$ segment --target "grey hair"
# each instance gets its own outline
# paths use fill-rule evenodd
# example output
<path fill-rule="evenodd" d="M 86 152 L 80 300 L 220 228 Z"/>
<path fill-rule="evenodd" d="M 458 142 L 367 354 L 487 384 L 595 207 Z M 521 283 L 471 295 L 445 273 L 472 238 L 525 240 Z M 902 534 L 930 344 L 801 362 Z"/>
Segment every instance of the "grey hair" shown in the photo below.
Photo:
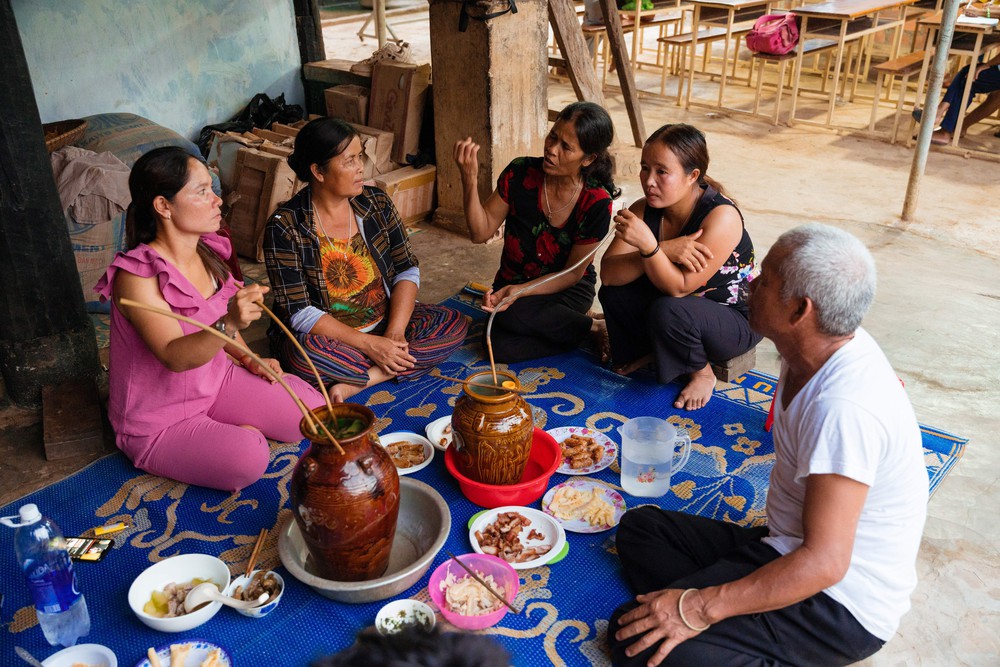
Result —
<path fill-rule="evenodd" d="M 873 257 L 861 241 L 851 234 L 835 227 L 814 223 L 795 228 L 782 234 L 771 249 L 780 247 L 789 251 L 780 267 L 783 299 L 808 297 L 816 307 L 819 330 L 828 335 L 840 336 L 852 334 L 860 325 L 874 298 L 876 287 L 876 269 Z"/>

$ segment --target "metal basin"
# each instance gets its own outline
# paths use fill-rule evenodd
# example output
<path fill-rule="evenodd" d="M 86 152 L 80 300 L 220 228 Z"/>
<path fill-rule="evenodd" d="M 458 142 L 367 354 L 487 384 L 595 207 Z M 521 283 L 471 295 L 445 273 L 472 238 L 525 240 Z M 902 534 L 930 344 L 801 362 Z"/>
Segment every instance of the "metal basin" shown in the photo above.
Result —
<path fill-rule="evenodd" d="M 443 546 L 450 532 L 451 522 L 450 510 L 440 494 L 430 486 L 417 480 L 401 477 L 400 482 L 400 505 L 398 521 L 387 570 L 382 577 L 368 581 L 346 582 L 324 579 L 316 575 L 308 549 L 296 522 L 291 517 L 280 530 L 278 543 L 280 560 L 291 574 L 323 596 L 346 603 L 363 603 L 383 600 L 397 595 L 414 585 L 427 571 L 434 558 Z"/>

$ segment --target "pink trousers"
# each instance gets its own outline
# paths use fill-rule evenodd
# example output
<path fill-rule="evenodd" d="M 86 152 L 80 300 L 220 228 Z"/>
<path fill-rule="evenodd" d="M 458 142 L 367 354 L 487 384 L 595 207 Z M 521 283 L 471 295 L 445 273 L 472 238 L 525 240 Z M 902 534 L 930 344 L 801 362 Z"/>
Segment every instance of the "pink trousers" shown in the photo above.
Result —
<path fill-rule="evenodd" d="M 268 439 L 284 442 L 297 442 L 303 438 L 298 426 L 302 415 L 287 392 L 278 384 L 273 384 L 234 364 L 229 367 L 215 402 L 206 413 L 183 420 L 152 436 L 119 438 L 119 446 L 137 467 L 149 473 L 194 485 L 229 491 L 239 490 L 257 481 L 267 469 L 270 458 Z M 286 373 L 283 378 L 308 408 L 313 408 L 325 403 L 320 393 L 298 377 Z"/>

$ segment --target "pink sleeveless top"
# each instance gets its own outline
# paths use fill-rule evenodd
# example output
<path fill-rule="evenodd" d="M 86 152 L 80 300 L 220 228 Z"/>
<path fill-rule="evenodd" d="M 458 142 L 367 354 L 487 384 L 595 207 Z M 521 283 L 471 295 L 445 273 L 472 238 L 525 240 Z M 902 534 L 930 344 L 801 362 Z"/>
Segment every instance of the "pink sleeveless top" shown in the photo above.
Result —
<path fill-rule="evenodd" d="M 125 436 L 150 436 L 187 418 L 206 413 L 215 402 L 227 364 L 232 363 L 223 350 L 201 367 L 181 372 L 170 371 L 153 355 L 132 325 L 113 304 L 111 309 L 108 413 L 120 446 Z M 230 275 L 218 291 L 207 299 L 172 265 L 145 243 L 126 253 L 118 253 L 105 274 L 94 288 L 103 302 L 111 299 L 115 275 L 120 270 L 142 277 L 156 277 L 163 296 L 174 312 L 211 325 L 227 312 L 228 300 L 243 286 Z M 232 254 L 229 240 L 212 233 L 201 237 L 209 248 L 225 259 Z M 185 322 L 179 322 L 184 335 L 198 331 L 197 327 Z"/>

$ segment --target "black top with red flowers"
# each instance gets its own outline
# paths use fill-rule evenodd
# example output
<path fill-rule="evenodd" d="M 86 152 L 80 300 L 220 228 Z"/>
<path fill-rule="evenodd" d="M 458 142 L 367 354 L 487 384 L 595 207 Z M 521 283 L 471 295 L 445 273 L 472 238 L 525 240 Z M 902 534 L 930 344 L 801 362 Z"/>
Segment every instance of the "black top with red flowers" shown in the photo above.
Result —
<path fill-rule="evenodd" d="M 512 161 L 501 174 L 497 182 L 497 191 L 509 207 L 504 233 L 504 245 L 499 268 L 492 288 L 497 289 L 510 284 L 521 284 L 547 274 L 557 272 L 565 268 L 573 245 L 599 243 L 608 232 L 611 218 L 612 200 L 608 192 L 594 180 L 586 182 L 566 222 L 559 228 L 550 225 L 544 214 L 542 157 L 521 157 Z M 596 272 L 592 262 L 586 270 L 585 277 L 595 282 Z"/>

